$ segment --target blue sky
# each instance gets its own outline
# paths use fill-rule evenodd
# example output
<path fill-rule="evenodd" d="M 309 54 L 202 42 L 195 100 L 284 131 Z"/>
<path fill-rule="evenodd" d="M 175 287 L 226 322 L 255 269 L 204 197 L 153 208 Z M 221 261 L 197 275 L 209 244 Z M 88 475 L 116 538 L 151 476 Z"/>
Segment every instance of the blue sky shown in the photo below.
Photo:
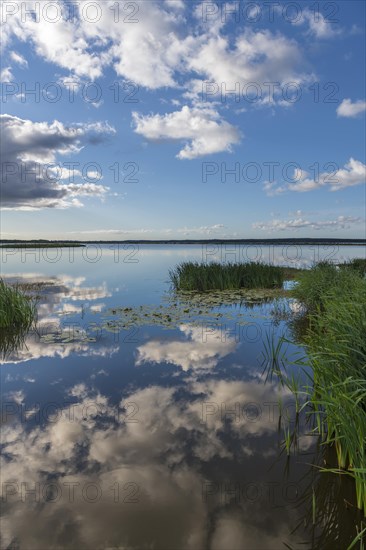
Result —
<path fill-rule="evenodd" d="M 119 2 L 110 1 L 44 2 L 2 2 L 2 27 L 2 238 L 108 239 L 298 237 L 365 237 L 365 78 L 365 3 L 360 1 L 320 2 L 318 11 L 314 2 L 203 2 L 175 0 Z"/>

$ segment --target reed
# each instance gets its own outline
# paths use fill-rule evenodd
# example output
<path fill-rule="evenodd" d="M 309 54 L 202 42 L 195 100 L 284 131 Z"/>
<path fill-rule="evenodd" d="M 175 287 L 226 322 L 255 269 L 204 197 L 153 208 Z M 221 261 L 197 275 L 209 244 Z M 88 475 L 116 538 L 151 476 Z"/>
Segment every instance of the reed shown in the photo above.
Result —
<path fill-rule="evenodd" d="M 280 267 L 265 264 L 257 262 L 247 263 L 225 263 L 227 264 L 213 263 L 185 262 L 178 265 L 169 272 L 171 282 L 174 290 L 194 291 L 203 292 L 213 290 L 230 290 L 264 288 L 282 288 L 284 280 L 284 270 Z"/>
<path fill-rule="evenodd" d="M 309 396 L 309 401 L 318 431 L 326 443 L 335 447 L 338 465 L 337 471 L 352 476 L 355 482 L 357 505 L 366 514 L 366 319 L 366 280 L 358 269 L 337 268 L 333 265 L 323 263 L 316 266 L 299 277 L 299 284 L 293 289 L 293 294 L 306 308 L 309 321 L 308 328 L 303 339 L 313 372 L 313 388 Z"/>
<path fill-rule="evenodd" d="M 10 286 L 0 279 L 0 329 L 17 331 L 21 330 L 24 331 L 29 330 L 35 320 L 36 314 L 36 305 L 34 300 L 23 292 L 16 286 Z"/>
<path fill-rule="evenodd" d="M 352 260 L 343 264 L 340 264 L 340 267 L 344 268 L 348 268 L 353 270 L 364 276 L 366 275 L 366 259 L 364 258 L 356 258 Z"/>

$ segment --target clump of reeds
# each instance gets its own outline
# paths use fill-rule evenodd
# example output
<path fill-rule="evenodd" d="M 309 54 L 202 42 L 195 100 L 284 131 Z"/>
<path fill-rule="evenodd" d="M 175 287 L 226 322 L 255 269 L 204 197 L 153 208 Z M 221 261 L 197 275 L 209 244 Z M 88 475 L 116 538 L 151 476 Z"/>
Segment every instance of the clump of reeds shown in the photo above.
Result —
<path fill-rule="evenodd" d="M 227 263 L 223 264 L 217 263 L 184 262 L 176 266 L 175 269 L 169 272 L 170 278 L 174 290 L 197 291 L 201 292 L 213 290 L 230 290 L 264 288 L 282 288 L 284 280 L 284 272 L 283 268 L 258 262 L 246 263 Z"/>
<path fill-rule="evenodd" d="M 309 326 L 304 337 L 304 341 L 313 372 L 313 390 L 308 401 L 313 407 L 317 429 L 325 442 L 334 446 L 337 455 L 338 471 L 351 475 L 355 481 L 358 507 L 366 513 L 366 318 L 366 280 L 357 269 L 337 269 L 334 265 L 321 263 L 299 277 L 299 283 L 293 290 L 294 296 L 303 303 L 308 312 Z"/>
<path fill-rule="evenodd" d="M 36 314 L 36 308 L 35 301 L 24 293 L 16 286 L 12 286 L 7 284 L 0 278 L 0 329 L 12 330 L 16 331 L 20 330 L 25 331 L 30 329 L 35 320 Z"/>
<path fill-rule="evenodd" d="M 343 267 L 351 269 L 357 272 L 361 275 L 366 275 L 366 259 L 364 258 L 356 258 L 344 264 L 340 264 L 340 267 Z"/>
<path fill-rule="evenodd" d="M 353 300 L 355 290 L 362 293 L 364 290 L 364 282 L 360 276 L 360 272 L 356 269 L 351 269 L 345 268 L 350 264 L 343 264 L 343 268 L 327 262 L 320 262 L 311 269 L 306 271 L 302 271 L 298 276 L 298 283 L 294 288 L 292 293 L 295 298 L 305 306 L 309 313 L 319 312 L 324 310 L 326 300 L 329 304 L 336 295 L 341 296 L 343 301 L 348 299 Z"/>

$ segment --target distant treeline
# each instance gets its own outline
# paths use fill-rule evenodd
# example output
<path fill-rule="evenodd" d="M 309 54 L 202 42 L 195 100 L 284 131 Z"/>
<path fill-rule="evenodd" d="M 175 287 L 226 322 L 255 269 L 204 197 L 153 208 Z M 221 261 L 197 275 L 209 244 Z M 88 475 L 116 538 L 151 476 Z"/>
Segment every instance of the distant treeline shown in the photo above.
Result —
<path fill-rule="evenodd" d="M 49 240 L 45 239 L 31 240 L 7 239 L 1 239 L 0 244 L 32 244 L 45 245 L 49 244 L 60 245 L 70 245 L 107 244 L 146 244 L 187 245 L 192 244 L 223 245 L 227 244 L 236 245 L 286 245 L 290 244 L 297 245 L 307 245 L 311 244 L 330 245 L 366 245 L 366 239 L 351 239 L 329 238 L 285 238 L 281 239 L 200 239 L 170 240 L 96 240 L 89 241 L 81 240 Z"/>

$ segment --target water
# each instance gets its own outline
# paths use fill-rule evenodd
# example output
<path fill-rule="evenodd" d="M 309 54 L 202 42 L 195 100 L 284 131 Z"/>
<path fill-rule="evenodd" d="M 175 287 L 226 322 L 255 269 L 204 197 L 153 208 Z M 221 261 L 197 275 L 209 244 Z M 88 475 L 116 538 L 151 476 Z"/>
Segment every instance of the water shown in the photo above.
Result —
<path fill-rule="evenodd" d="M 272 334 L 275 341 L 289 333 L 285 321 L 273 321 L 273 304 L 199 305 L 195 308 L 169 301 L 168 270 L 181 261 L 191 259 L 243 260 L 254 259 L 301 267 L 326 258 L 339 262 L 364 255 L 363 247 L 282 247 L 121 246 L 108 246 L 79 249 L 2 251 L 2 276 L 8 281 L 45 282 L 35 291 L 39 296 L 39 333 L 27 335 L 24 346 L 9 352 L 1 367 L 3 403 L 2 414 L 2 488 L 3 498 L 2 547 L 26 549 L 208 549 L 213 550 L 303 548 L 345 547 L 353 535 L 354 513 L 340 504 L 334 507 L 339 528 L 335 535 L 318 523 L 319 503 L 334 490 L 334 502 L 338 503 L 339 480 L 317 475 L 311 464 L 320 462 L 321 454 L 303 414 L 298 419 L 296 444 L 288 458 L 284 445 L 285 431 L 295 429 L 295 403 L 292 394 L 274 379 L 265 381 L 265 338 Z M 303 349 L 289 345 L 286 355 L 295 360 L 304 355 Z M 315 491 L 317 506 L 314 523 L 313 495 Z M 279 402 L 280 395 L 283 409 L 281 424 Z"/>

